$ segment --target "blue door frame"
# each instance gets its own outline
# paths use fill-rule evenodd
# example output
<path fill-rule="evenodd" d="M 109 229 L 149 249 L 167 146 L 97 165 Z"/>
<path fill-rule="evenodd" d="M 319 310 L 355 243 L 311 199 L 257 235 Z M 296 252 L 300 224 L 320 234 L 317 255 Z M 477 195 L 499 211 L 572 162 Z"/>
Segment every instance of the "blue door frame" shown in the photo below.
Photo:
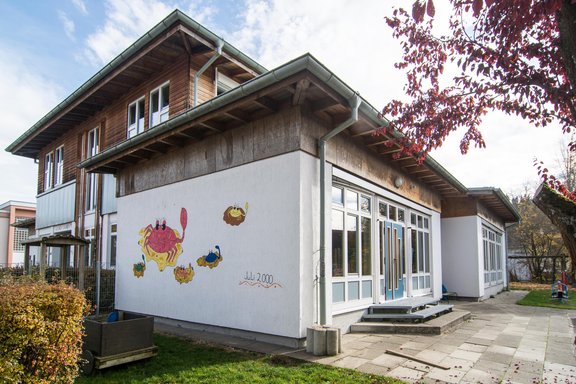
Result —
<path fill-rule="evenodd" d="M 398 299 L 404 297 L 404 275 L 405 257 L 404 234 L 404 228 L 402 224 L 391 222 L 384 222 L 383 231 L 380 235 L 384 237 L 384 251 L 386 300 Z"/>

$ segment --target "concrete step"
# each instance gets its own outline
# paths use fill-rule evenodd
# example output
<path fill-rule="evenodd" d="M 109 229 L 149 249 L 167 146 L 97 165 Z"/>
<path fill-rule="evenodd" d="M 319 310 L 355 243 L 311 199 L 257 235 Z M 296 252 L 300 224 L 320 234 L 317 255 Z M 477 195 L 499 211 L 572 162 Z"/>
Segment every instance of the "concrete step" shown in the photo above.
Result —
<path fill-rule="evenodd" d="M 380 304 L 371 305 L 368 311 L 369 314 L 378 313 L 409 313 L 413 312 L 418 309 L 423 308 L 430 305 L 434 305 L 438 304 L 439 300 L 429 296 L 425 296 L 421 297 L 414 297 L 401 299 Z"/>
<path fill-rule="evenodd" d="M 402 319 L 411 320 L 420 320 L 422 321 L 434 316 L 447 312 L 452 311 L 453 305 L 439 305 L 433 305 L 417 311 L 409 313 L 369 313 L 363 316 L 363 321 L 364 319 L 373 320 L 398 320 L 396 319 L 404 320 Z"/>
<path fill-rule="evenodd" d="M 453 329 L 471 317 L 471 312 L 455 309 L 450 312 L 436 318 L 430 320 L 424 323 L 403 323 L 373 322 L 368 322 L 364 321 L 352 325 L 350 331 L 354 333 L 375 333 L 398 334 L 429 334 L 438 335 Z"/>

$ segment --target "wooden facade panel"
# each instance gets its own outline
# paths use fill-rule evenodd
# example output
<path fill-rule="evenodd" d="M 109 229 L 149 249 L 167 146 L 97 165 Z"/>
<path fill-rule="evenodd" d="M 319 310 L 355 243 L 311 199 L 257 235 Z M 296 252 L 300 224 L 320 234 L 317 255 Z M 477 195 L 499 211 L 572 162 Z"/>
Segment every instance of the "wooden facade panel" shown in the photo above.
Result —
<path fill-rule="evenodd" d="M 208 174 L 245 164 L 265 158 L 287 153 L 298 149 L 299 142 L 298 130 L 285 121 L 299 121 L 298 116 L 291 116 L 296 110 L 283 110 L 277 114 L 245 125 L 219 135 L 212 136 L 204 140 L 162 155 L 162 161 L 149 160 L 132 166 L 118 173 L 117 178 L 119 197 Z"/>
<path fill-rule="evenodd" d="M 442 213 L 441 217 L 444 218 L 456 217 L 473 216 L 478 214 L 477 205 L 475 199 L 467 197 L 460 198 L 453 198 L 445 199 L 443 203 L 442 209 Z"/>

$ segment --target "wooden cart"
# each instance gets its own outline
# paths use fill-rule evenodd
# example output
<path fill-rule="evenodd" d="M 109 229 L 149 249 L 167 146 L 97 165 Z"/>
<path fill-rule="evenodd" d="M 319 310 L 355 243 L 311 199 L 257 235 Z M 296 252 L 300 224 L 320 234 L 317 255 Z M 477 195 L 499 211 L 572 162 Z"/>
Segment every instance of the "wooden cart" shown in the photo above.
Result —
<path fill-rule="evenodd" d="M 96 369 L 102 369 L 155 356 L 158 349 L 153 342 L 154 318 L 150 316 L 146 316 L 125 312 L 118 312 L 117 320 L 110 321 L 105 317 L 89 318 L 84 321 L 85 331 L 82 357 L 84 361 L 81 368 L 83 373 L 90 374 Z"/>

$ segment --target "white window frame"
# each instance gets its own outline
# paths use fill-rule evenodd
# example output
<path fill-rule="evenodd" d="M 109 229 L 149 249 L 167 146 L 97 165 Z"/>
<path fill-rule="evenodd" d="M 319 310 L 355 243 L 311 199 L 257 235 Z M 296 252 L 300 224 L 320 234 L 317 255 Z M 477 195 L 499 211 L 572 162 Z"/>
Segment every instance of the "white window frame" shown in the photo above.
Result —
<path fill-rule="evenodd" d="M 216 95 L 219 95 L 228 91 L 240 85 L 240 84 L 231 78 L 227 76 L 222 73 L 217 71 L 216 78 Z"/>
<path fill-rule="evenodd" d="M 96 201 L 97 187 L 98 175 L 94 173 L 88 173 L 86 176 L 86 192 L 85 211 L 93 211 L 96 207 Z M 86 159 L 94 156 L 98 153 L 99 149 L 99 128 L 97 127 L 88 132 L 87 136 L 86 145 Z"/>
<path fill-rule="evenodd" d="M 84 238 L 86 240 L 90 241 L 90 244 L 88 246 L 88 251 L 84 258 L 80 258 L 84 260 L 84 266 L 91 267 L 95 265 L 94 263 L 96 259 L 95 254 L 95 247 L 96 249 L 95 242 L 95 228 L 93 227 L 91 228 L 85 229 Z"/>
<path fill-rule="evenodd" d="M 59 185 L 63 183 L 63 174 L 64 152 L 64 146 L 62 145 L 55 150 L 54 155 L 54 186 Z"/>
<path fill-rule="evenodd" d="M 373 213 L 375 200 L 373 194 L 368 193 L 337 184 L 332 186 L 332 191 L 342 190 L 343 201 L 337 202 L 332 198 L 332 216 L 337 212 L 343 214 L 342 255 L 342 276 L 332 276 L 332 287 L 339 286 L 344 286 L 344 294 L 343 301 L 337 301 L 333 292 L 332 308 L 336 311 L 354 306 L 370 304 L 374 302 L 375 295 L 374 276 L 376 266 L 374 261 L 374 224 Z M 356 273 L 349 272 L 348 237 L 348 221 L 350 217 L 356 219 L 355 253 L 356 257 Z M 369 255 L 363 254 L 362 219 L 368 220 L 369 240 Z M 367 274 L 363 269 L 363 258 L 367 255 L 369 259 L 370 270 Z M 354 207 L 347 199 L 348 193 L 357 195 L 356 203 Z M 357 297 L 351 297 L 352 287 L 357 291 Z M 335 255 L 333 253 L 332 258 L 333 268 Z M 367 205 L 363 206 L 362 201 L 367 201 Z"/>
<path fill-rule="evenodd" d="M 170 91 L 170 82 L 168 81 L 161 85 L 150 92 L 149 107 L 149 124 L 151 128 L 169 119 Z M 162 106 L 162 101 L 167 97 L 167 104 Z"/>
<path fill-rule="evenodd" d="M 145 97 L 143 96 L 128 105 L 127 122 L 127 137 L 130 138 L 138 134 L 143 132 L 145 129 Z M 134 121 L 132 121 L 131 109 L 134 109 Z"/>
<path fill-rule="evenodd" d="M 485 225 L 482 225 L 482 234 L 484 273 L 484 286 L 487 287 L 503 284 L 503 260 L 502 262 L 503 254 L 503 233 L 499 231 L 490 228 Z"/>
<path fill-rule="evenodd" d="M 52 189 L 53 185 L 54 153 L 51 151 L 45 155 L 44 170 L 44 190 Z"/>
<path fill-rule="evenodd" d="M 408 228 L 410 235 L 410 275 L 411 277 L 410 282 L 413 295 L 420 295 L 430 293 L 433 285 L 432 264 L 431 223 L 431 217 L 427 216 L 415 211 L 410 211 L 410 227 Z M 414 258 L 416 258 L 416 265 L 414 265 Z M 412 238 L 414 233 L 417 238 Z"/>
<path fill-rule="evenodd" d="M 115 269 L 117 262 L 117 223 L 111 223 L 110 225 L 108 249 L 108 259 L 107 268 L 111 269 Z M 113 247 L 113 240 L 114 238 L 115 247 Z"/>

